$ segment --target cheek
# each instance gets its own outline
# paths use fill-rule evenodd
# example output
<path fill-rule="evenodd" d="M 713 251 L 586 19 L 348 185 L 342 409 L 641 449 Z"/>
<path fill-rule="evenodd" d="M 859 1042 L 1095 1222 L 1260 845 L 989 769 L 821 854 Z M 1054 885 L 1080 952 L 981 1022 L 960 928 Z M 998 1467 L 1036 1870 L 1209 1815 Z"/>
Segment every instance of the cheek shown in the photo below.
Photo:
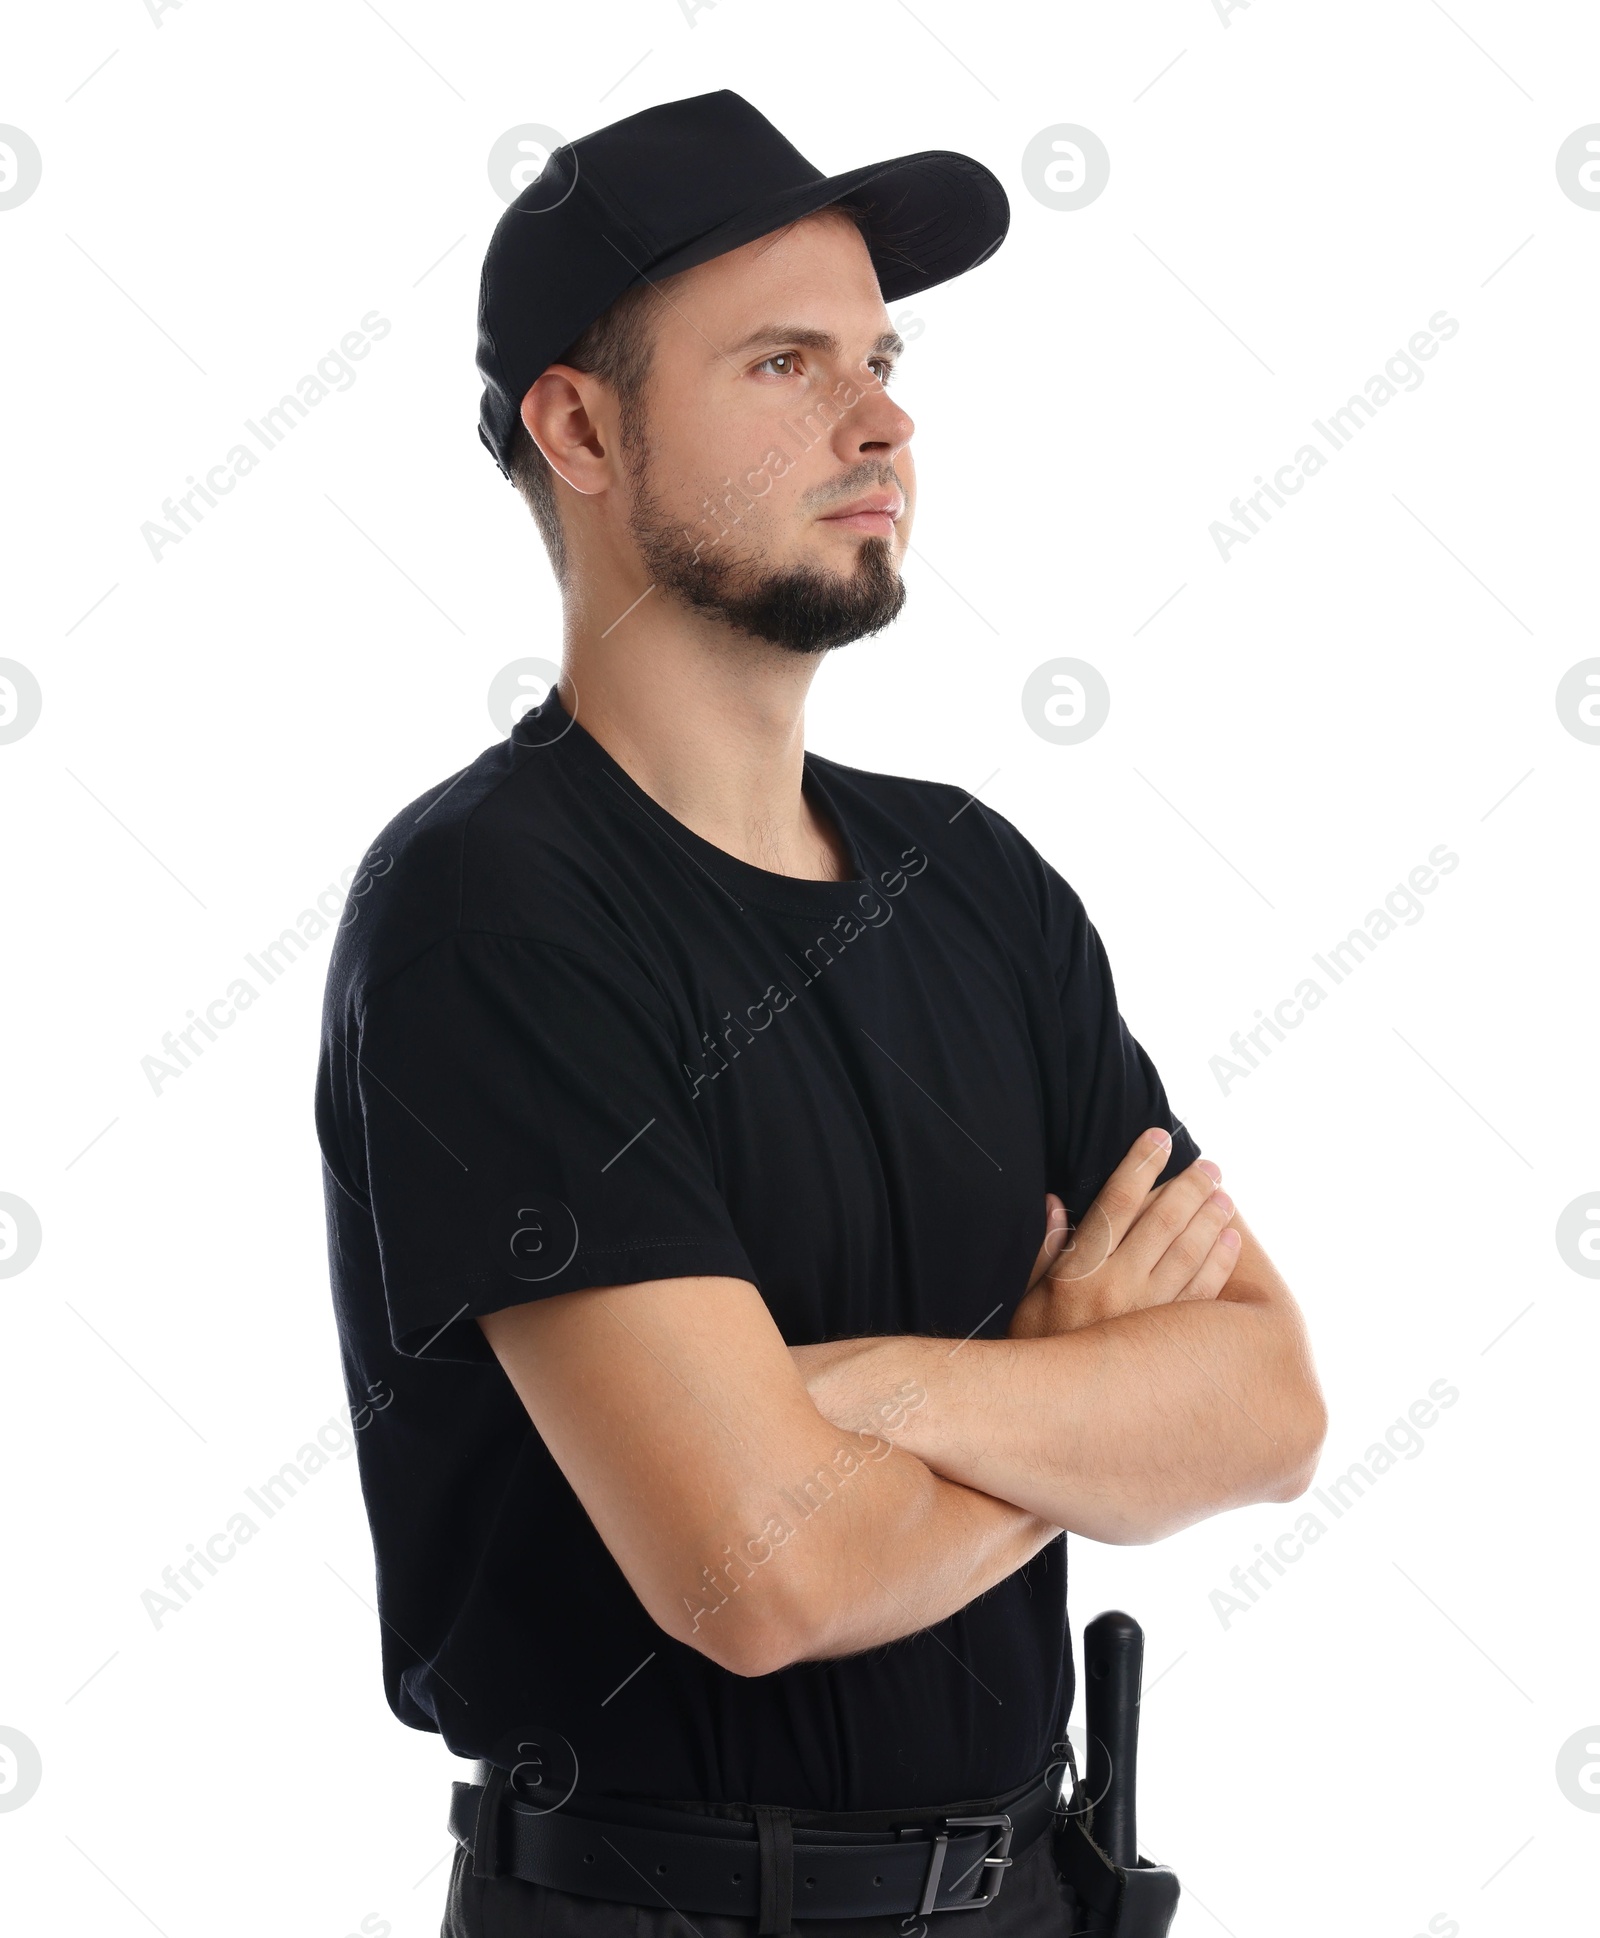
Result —
<path fill-rule="evenodd" d="M 768 461 L 780 447 L 764 428 L 702 417 L 695 423 L 657 435 L 653 426 L 648 447 L 651 490 L 658 501 L 687 525 L 709 518 L 713 512 L 722 521 L 750 525 L 767 515 L 768 507 L 783 501 L 791 489 L 792 471 L 780 478 Z M 791 461 L 780 453 L 778 466 Z"/>

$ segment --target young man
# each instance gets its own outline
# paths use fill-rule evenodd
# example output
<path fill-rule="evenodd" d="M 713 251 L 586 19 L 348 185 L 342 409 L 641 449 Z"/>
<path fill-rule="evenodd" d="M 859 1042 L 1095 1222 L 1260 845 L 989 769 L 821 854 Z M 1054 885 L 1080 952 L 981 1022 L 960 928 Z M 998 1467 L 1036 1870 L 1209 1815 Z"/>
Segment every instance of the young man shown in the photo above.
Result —
<path fill-rule="evenodd" d="M 805 751 L 803 701 L 825 651 L 885 627 L 898 611 L 916 485 L 886 303 L 964 271 L 999 244 L 1008 214 L 999 183 L 967 158 L 934 152 L 825 179 L 736 95 L 663 105 L 563 148 L 497 226 L 481 284 L 482 438 L 531 503 L 564 593 L 561 680 L 500 744 L 408 807 L 382 834 L 330 968 L 318 1097 L 336 1305 L 377 1560 L 386 1688 L 397 1715 L 480 1762 L 476 1785 L 456 1785 L 447 1933 L 707 1934 L 912 1932 L 919 1913 L 978 1903 L 967 1933 L 1064 1932 L 1074 1903 L 1052 1860 L 1051 1807 L 1073 1693 L 1062 1532 L 1145 1543 L 1223 1509 L 1304 1491 L 1325 1422 L 1298 1308 L 1170 1108 L 1155 1070 L 1119 1017 L 1107 956 L 1075 893 L 1007 820 L 952 786 L 857 771 Z"/>

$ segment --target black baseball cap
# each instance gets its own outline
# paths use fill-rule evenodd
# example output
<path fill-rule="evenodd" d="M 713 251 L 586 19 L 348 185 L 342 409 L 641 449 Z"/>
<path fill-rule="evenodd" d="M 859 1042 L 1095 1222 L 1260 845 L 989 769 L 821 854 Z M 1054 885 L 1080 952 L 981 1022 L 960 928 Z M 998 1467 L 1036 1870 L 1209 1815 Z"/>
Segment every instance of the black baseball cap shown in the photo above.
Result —
<path fill-rule="evenodd" d="M 867 210 L 867 242 L 885 301 L 900 300 L 961 274 L 990 256 L 1007 234 L 1010 204 L 993 172 L 969 157 L 943 150 L 923 151 L 824 177 L 759 111 L 733 91 L 722 90 L 653 107 L 554 149 L 539 175 L 508 206 L 492 233 L 480 280 L 477 365 L 484 383 L 479 436 L 508 477 L 507 458 L 527 389 L 627 288 L 701 264 L 841 199 Z"/>

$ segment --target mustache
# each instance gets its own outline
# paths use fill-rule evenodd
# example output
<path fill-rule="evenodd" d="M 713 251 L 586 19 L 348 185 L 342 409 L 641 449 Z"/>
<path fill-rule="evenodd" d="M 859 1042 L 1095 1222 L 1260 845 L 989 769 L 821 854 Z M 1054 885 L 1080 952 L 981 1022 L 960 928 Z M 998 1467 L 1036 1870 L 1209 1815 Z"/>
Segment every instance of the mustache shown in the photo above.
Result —
<path fill-rule="evenodd" d="M 867 461 L 852 468 L 840 477 L 805 493 L 801 501 L 804 509 L 819 510 L 833 503 L 845 503 L 868 488 L 896 489 L 909 501 L 910 493 L 891 462 Z"/>

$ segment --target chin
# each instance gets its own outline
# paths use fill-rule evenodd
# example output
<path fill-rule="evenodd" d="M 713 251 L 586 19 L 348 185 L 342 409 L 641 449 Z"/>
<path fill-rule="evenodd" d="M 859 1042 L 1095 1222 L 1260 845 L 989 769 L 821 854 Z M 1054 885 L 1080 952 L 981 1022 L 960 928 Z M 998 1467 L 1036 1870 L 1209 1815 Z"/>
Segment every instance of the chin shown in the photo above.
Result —
<path fill-rule="evenodd" d="M 841 555 L 857 557 L 870 546 L 886 553 L 896 564 L 903 557 L 905 548 L 898 528 L 888 537 L 851 528 L 823 528 L 821 544 L 813 549 L 821 556 L 837 561 Z"/>
<path fill-rule="evenodd" d="M 825 573 L 845 584 L 856 578 L 883 576 L 885 569 L 897 575 L 905 552 L 897 539 L 847 530 L 826 537 L 819 544 L 809 547 L 805 555 L 777 569 L 800 572 L 811 571 Z"/>

